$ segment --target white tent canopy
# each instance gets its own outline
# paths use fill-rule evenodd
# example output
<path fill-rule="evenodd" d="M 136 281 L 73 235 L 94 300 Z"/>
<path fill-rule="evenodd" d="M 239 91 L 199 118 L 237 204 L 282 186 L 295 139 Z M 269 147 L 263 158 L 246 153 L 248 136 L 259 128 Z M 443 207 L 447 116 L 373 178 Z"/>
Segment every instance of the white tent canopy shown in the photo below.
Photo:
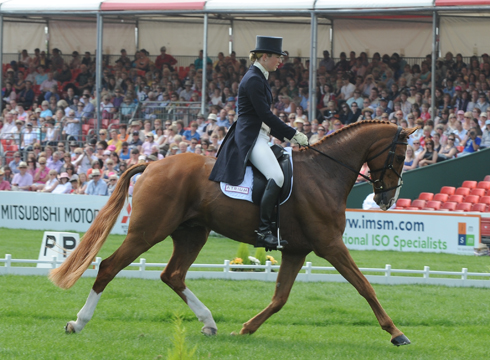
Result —
<path fill-rule="evenodd" d="M 397 52 L 412 57 L 424 56 L 431 51 L 432 13 L 438 3 L 444 6 L 444 13 L 448 15 L 441 18 L 440 25 L 441 51 L 461 52 L 465 56 L 488 51 L 490 41 L 482 36 L 486 21 L 477 19 L 468 20 L 469 13 L 453 13 L 463 17 L 453 17 L 447 5 L 461 5 L 469 2 L 450 0 L 377 0 L 368 2 L 360 0 L 346 0 L 342 2 L 327 0 L 249 0 L 245 2 L 240 0 L 88 0 L 73 2 L 57 0 L 0 0 L 0 13 L 4 18 L 4 35 L 2 45 L 3 53 L 16 53 L 23 49 L 43 48 L 46 40 L 44 27 L 49 26 L 49 48 L 57 47 L 65 53 L 73 51 L 94 51 L 96 41 L 96 13 L 104 15 L 104 53 L 118 54 L 120 48 L 126 48 L 131 54 L 137 47 L 146 49 L 153 54 L 158 53 L 161 46 L 165 45 L 173 55 L 196 56 L 196 50 L 203 47 L 203 13 L 209 13 L 208 53 L 213 56 L 220 52 L 228 53 L 230 39 L 238 56 L 246 56 L 254 44 L 255 35 L 264 34 L 283 36 L 285 49 L 293 56 L 310 56 L 311 12 L 316 11 L 318 15 L 318 50 L 330 49 L 336 57 L 343 51 L 367 51 L 371 54 L 377 51 L 385 53 Z M 490 1 L 471 1 L 470 5 L 490 4 Z M 232 27 L 233 37 L 228 36 Z M 388 10 L 396 12 L 385 15 Z"/>

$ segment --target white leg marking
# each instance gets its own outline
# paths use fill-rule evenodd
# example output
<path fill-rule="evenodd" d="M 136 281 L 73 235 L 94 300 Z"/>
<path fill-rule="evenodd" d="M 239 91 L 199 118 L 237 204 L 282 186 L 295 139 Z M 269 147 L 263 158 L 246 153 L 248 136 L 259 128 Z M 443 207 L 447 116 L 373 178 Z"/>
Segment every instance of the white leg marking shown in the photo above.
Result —
<path fill-rule="evenodd" d="M 185 288 L 182 293 L 186 296 L 187 302 L 188 305 L 195 314 L 197 316 L 198 320 L 204 323 L 204 327 L 207 328 L 218 329 L 215 322 L 209 309 L 187 288 Z"/>
<path fill-rule="evenodd" d="M 67 328 L 70 324 L 72 326 L 75 332 L 81 332 L 85 326 L 92 317 L 98 302 L 102 294 L 102 292 L 98 294 L 92 289 L 90 292 L 85 304 L 82 308 L 78 313 L 76 322 L 71 321 L 67 324 Z"/>

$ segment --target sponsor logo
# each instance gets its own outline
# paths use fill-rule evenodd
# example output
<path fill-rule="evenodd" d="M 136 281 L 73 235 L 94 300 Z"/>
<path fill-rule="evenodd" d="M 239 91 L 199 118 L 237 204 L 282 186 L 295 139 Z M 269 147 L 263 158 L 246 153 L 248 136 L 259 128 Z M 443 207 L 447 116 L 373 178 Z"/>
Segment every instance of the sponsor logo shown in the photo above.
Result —
<path fill-rule="evenodd" d="M 469 246 L 474 247 L 475 245 L 475 235 L 473 234 L 467 234 L 467 228 L 466 223 L 458 223 L 458 245 L 463 246 Z M 468 231 L 472 232 L 472 227 L 469 227 Z"/>
<path fill-rule="evenodd" d="M 250 188 L 246 187 L 236 186 L 226 185 L 225 187 L 225 191 L 230 192 L 240 193 L 245 195 L 249 194 L 250 190 Z"/>
<path fill-rule="evenodd" d="M 122 224 L 127 224 L 129 220 L 131 213 L 132 210 L 131 205 L 129 202 L 126 208 L 128 216 L 127 214 L 127 216 L 123 216 L 123 217 L 121 221 Z"/>

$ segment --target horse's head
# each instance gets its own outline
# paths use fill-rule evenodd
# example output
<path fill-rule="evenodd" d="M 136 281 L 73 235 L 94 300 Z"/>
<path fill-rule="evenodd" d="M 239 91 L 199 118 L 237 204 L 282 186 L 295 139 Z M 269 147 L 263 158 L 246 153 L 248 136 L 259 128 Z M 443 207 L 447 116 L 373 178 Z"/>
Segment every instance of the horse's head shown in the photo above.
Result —
<path fill-rule="evenodd" d="M 396 202 L 402 185 L 402 175 L 408 138 L 417 128 L 408 128 L 406 129 L 390 127 L 390 130 L 395 130 L 396 132 L 393 136 L 393 131 L 390 131 L 391 136 L 375 142 L 370 150 L 367 161 L 371 173 L 371 177 L 375 194 L 374 201 L 379 205 L 382 210 L 387 210 Z"/>

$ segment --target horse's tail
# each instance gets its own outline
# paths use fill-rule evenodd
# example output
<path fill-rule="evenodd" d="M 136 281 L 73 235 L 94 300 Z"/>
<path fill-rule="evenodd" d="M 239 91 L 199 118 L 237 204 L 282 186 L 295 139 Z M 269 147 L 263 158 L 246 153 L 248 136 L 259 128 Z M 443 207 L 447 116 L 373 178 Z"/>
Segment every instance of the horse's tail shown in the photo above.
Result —
<path fill-rule="evenodd" d="M 148 163 L 135 165 L 130 168 L 121 176 L 115 189 L 108 201 L 98 214 L 94 222 L 82 238 L 79 245 L 61 265 L 61 266 L 51 271 L 49 277 L 52 282 L 59 287 L 65 289 L 71 288 L 81 276 L 91 263 L 103 245 L 118 217 L 127 197 L 130 180 L 134 174 L 144 172 Z"/>

